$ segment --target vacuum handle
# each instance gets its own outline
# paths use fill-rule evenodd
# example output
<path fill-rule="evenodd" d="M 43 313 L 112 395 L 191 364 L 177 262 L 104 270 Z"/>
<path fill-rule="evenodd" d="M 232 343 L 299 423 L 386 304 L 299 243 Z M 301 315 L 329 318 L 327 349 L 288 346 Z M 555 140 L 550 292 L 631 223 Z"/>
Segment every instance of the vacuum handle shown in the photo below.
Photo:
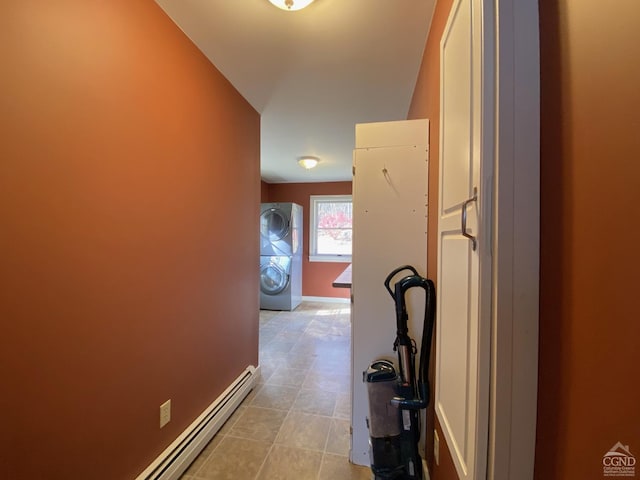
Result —
<path fill-rule="evenodd" d="M 396 307 L 397 329 L 398 334 L 402 333 L 406 334 L 408 330 L 407 322 L 408 318 L 406 307 L 405 295 L 408 290 L 415 287 L 423 288 L 426 292 L 428 289 L 428 284 L 429 280 L 417 274 L 414 274 L 403 278 L 395 284 L 395 292 L 393 296 Z"/>
<path fill-rule="evenodd" d="M 384 284 L 387 290 L 394 300 L 395 298 L 394 294 L 390 286 L 390 282 L 392 278 L 402 271 L 407 270 L 411 271 L 415 276 L 419 275 L 417 271 L 413 266 L 409 265 L 406 265 L 399 267 L 392 271 L 385 279 Z"/>
<path fill-rule="evenodd" d="M 399 281 L 396 285 L 396 297 L 399 295 L 403 295 L 409 289 L 415 287 L 423 287 L 426 291 L 428 281 L 427 279 L 417 274 L 405 277 Z"/>
<path fill-rule="evenodd" d="M 395 285 L 395 294 L 393 296 L 396 308 L 396 341 L 394 345 L 397 349 L 399 357 L 401 378 L 403 384 L 409 384 L 415 387 L 416 380 L 421 377 L 415 377 L 413 352 L 414 344 L 408 334 L 408 315 L 406 306 L 405 295 L 408 290 L 415 287 L 419 287 L 424 288 L 428 299 L 429 294 L 428 290 L 429 280 L 416 274 L 402 278 Z"/>

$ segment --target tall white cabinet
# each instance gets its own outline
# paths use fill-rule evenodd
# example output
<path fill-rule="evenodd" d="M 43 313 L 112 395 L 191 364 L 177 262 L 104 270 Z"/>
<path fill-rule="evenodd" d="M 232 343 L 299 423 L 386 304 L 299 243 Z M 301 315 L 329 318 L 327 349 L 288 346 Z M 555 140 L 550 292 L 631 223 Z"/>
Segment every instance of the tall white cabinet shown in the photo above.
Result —
<path fill-rule="evenodd" d="M 427 260 L 427 209 L 428 201 L 429 119 L 357 124 L 355 137 L 353 191 L 352 314 L 352 434 L 351 459 L 354 464 L 370 465 L 366 418 L 368 414 L 368 401 L 365 385 L 362 381 L 363 373 L 372 361 L 379 358 L 387 358 L 397 363 L 393 345 L 395 338 L 395 304 L 384 286 L 384 280 L 393 269 L 406 264 L 414 266 L 421 275 L 426 276 Z M 407 292 L 410 336 L 416 340 L 419 353 L 424 311 L 424 292 L 413 292 L 420 289 L 412 289 Z"/>

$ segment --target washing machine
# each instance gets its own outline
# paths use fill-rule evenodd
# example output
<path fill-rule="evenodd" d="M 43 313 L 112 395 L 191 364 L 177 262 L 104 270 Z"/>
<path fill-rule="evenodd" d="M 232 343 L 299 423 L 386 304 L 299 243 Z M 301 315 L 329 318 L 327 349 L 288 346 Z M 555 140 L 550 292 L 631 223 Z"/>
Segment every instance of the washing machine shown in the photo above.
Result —
<path fill-rule="evenodd" d="M 301 249 L 302 215 L 302 207 L 294 203 L 261 203 L 260 228 L 260 254 L 266 256 L 292 256 L 297 254 Z"/>
<path fill-rule="evenodd" d="M 301 264 L 301 256 L 265 255 L 261 255 L 260 260 L 260 308 L 266 310 L 285 310 L 292 311 L 301 303 L 302 299 Z"/>

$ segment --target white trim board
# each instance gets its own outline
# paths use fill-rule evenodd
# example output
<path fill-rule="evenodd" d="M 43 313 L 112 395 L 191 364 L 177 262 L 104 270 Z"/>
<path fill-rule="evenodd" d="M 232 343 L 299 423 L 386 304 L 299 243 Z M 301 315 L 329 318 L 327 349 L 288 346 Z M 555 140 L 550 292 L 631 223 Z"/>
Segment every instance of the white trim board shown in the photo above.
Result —
<path fill-rule="evenodd" d="M 351 300 L 348 298 L 334 297 L 327 297 L 307 296 L 303 296 L 302 299 L 303 301 L 316 302 L 332 303 L 349 304 Z"/>
<path fill-rule="evenodd" d="M 496 127 L 494 227 L 492 335 L 491 388 L 488 465 L 488 479 L 533 479 L 536 434 L 539 300 L 539 243 L 540 189 L 539 180 L 540 158 L 540 85 L 538 0 L 484 0 L 485 11 L 494 17 L 496 68 Z"/>

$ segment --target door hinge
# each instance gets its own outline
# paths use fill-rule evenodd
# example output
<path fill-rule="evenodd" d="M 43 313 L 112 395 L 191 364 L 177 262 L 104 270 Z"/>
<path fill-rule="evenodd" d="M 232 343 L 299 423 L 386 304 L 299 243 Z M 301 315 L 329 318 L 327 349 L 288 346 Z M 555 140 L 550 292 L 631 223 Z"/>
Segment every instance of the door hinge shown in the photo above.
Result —
<path fill-rule="evenodd" d="M 352 175 L 355 176 L 355 166 L 352 166 Z"/>

